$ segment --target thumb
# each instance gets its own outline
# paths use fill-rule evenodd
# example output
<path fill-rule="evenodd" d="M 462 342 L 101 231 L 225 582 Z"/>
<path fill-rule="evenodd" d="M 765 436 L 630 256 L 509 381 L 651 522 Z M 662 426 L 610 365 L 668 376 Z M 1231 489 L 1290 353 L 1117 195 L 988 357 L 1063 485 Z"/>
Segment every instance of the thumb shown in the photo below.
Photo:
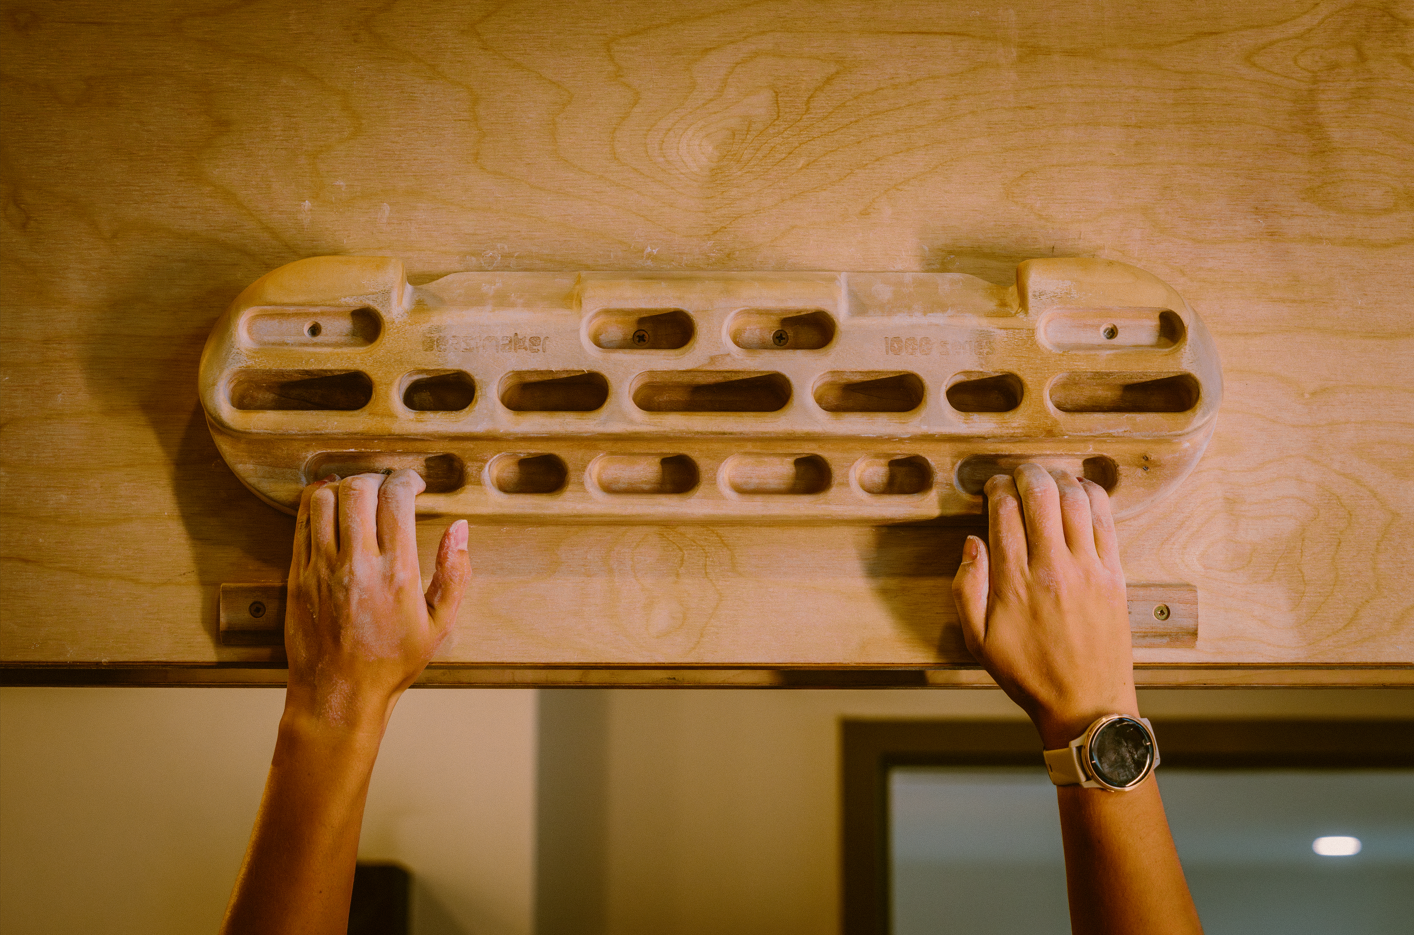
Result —
<path fill-rule="evenodd" d="M 989 557 L 987 547 L 978 536 L 968 535 L 964 545 L 964 555 L 953 582 L 953 595 L 961 622 L 965 641 L 970 652 L 980 661 L 982 657 L 980 650 L 984 643 L 989 589 Z"/>
<path fill-rule="evenodd" d="M 434 574 L 424 597 L 435 628 L 440 635 L 445 633 L 455 621 L 458 609 L 471 574 L 468 552 L 468 526 L 466 520 L 458 520 L 447 529 L 442 538 L 438 550 Z"/>

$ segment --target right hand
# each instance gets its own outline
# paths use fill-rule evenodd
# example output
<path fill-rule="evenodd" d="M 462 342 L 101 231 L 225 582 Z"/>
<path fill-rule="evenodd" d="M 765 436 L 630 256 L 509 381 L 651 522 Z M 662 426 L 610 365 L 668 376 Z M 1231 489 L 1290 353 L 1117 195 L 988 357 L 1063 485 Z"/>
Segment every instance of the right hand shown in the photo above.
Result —
<path fill-rule="evenodd" d="M 970 535 L 952 587 L 968 649 L 1036 725 L 1046 750 L 1065 746 L 1101 714 L 1118 713 L 1138 717 L 1125 583 L 1107 494 L 1098 484 L 1028 463 L 1017 468 L 1013 476 L 995 475 L 986 485 L 990 524 L 989 545 Z"/>

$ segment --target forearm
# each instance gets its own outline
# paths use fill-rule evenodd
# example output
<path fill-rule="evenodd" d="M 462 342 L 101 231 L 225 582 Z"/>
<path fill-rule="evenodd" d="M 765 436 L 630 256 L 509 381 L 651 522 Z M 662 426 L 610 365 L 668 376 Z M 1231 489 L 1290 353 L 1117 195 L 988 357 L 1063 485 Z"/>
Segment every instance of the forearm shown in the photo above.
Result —
<path fill-rule="evenodd" d="M 342 934 L 346 929 L 361 823 L 369 781 L 383 727 L 377 722 L 366 728 L 336 727 L 287 711 L 280 724 L 276 748 L 250 844 L 221 932 L 225 935 L 281 933 Z"/>
<path fill-rule="evenodd" d="M 443 535 L 431 584 L 423 590 L 417 556 L 415 497 L 426 485 L 419 475 L 407 469 L 392 473 L 325 478 L 304 488 L 297 517 L 286 604 L 285 645 L 289 666 L 286 700 L 274 755 L 252 837 L 222 927 L 223 935 L 299 933 L 305 935 L 342 935 L 346 931 L 362 819 L 369 781 L 384 731 L 399 695 L 418 677 L 453 624 L 469 575 L 466 521 L 454 522 Z"/>
<path fill-rule="evenodd" d="M 987 482 L 989 545 L 969 536 L 953 586 L 967 647 L 1001 686 L 1033 718 L 1046 751 L 1060 750 L 1082 735 L 1105 714 L 1139 718 L 1133 679 L 1132 640 L 1118 540 L 1106 492 L 1096 483 L 1029 463 L 1020 465 L 1011 477 L 999 474 Z M 1152 776 L 1129 788 L 1143 774 L 1124 770 L 1113 776 L 1122 792 L 1063 785 L 1058 791 L 1073 931 L 1078 935 L 1128 935 L 1202 932 L 1167 825 L 1157 785 Z M 1110 738 L 1121 745 L 1121 761 L 1133 765 L 1154 752 L 1137 748 L 1136 726 Z"/>
<path fill-rule="evenodd" d="M 1072 929 L 1076 935 L 1147 935 L 1151 933 L 1201 933 L 1201 927 L 1173 844 L 1155 777 L 1151 776 L 1135 790 L 1121 793 L 1066 785 L 1057 789 L 1065 856 Z"/>

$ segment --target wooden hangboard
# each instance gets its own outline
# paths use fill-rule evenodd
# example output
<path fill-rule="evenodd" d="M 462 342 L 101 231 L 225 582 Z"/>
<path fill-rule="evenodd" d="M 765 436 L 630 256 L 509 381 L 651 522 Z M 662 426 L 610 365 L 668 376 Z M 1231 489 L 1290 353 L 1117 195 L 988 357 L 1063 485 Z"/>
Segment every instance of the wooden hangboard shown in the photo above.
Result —
<path fill-rule="evenodd" d="M 958 273 L 453 274 L 415 289 L 395 258 L 319 257 L 285 265 L 246 289 L 214 327 L 200 365 L 200 397 L 219 451 L 241 480 L 264 501 L 293 513 L 304 486 L 323 476 L 413 468 L 427 481 L 418 511 L 488 524 L 631 523 L 899 524 L 982 514 L 984 481 L 1028 459 L 1093 479 L 1109 491 L 1117 519 L 1137 513 L 1173 491 L 1196 465 L 1212 434 L 1222 395 L 1220 364 L 1207 329 L 1176 292 L 1141 269 L 1096 258 L 1028 260 L 1010 290 Z"/>
<path fill-rule="evenodd" d="M 1414 261 L 1414 84 L 1407 66 L 1412 20 L 1398 5 L 1280 2 L 983 7 L 962 3 L 575 4 L 401 5 L 301 10 L 140 0 L 120 8 L 85 1 L 8 9 L 0 24 L 6 138 L 0 164 L 0 662 L 12 683 L 267 684 L 284 680 L 272 646 L 221 644 L 221 586 L 279 583 L 289 558 L 293 520 L 242 485 L 213 440 L 197 391 L 201 351 L 224 309 L 259 276 L 302 258 L 332 256 L 397 257 L 415 290 L 498 274 L 807 277 L 817 270 L 976 276 L 990 295 L 1012 288 L 1021 262 L 1086 256 L 1144 269 L 1174 289 L 1205 324 L 1222 365 L 1222 401 L 1197 469 L 1118 525 L 1130 582 L 1197 588 L 1196 641 L 1139 640 L 1141 684 L 1408 684 L 1414 676 L 1414 337 L 1407 294 Z M 988 685 L 963 654 L 948 587 L 963 537 L 977 522 L 964 511 L 940 526 L 849 515 L 839 524 L 638 521 L 538 524 L 486 514 L 472 529 L 474 589 L 426 684 Z M 269 318 L 263 341 L 297 340 L 308 322 Z M 419 536 L 426 559 L 447 518 L 427 516 Z M 356 307 L 329 337 L 360 340 Z M 779 368 L 807 404 L 818 390 Z M 945 398 L 944 377 L 928 374 L 928 399 Z M 825 453 L 834 478 L 857 470 Z M 919 371 L 871 363 L 846 372 Z M 748 342 L 780 331 L 763 318 Z"/>

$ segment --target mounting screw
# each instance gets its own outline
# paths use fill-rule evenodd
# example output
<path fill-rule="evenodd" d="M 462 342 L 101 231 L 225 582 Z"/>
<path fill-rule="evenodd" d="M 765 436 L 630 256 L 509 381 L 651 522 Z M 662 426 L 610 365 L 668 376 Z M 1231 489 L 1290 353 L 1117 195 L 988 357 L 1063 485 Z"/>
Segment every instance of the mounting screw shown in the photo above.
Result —
<path fill-rule="evenodd" d="M 322 327 L 318 321 L 309 323 L 306 329 L 306 334 L 310 337 L 318 337 L 321 333 Z"/>
<path fill-rule="evenodd" d="M 785 347 L 789 340 L 789 335 L 787 331 L 783 329 L 779 329 L 774 332 L 772 336 L 773 344 L 777 347 Z"/>
<path fill-rule="evenodd" d="M 1165 604 L 1157 604 L 1153 611 L 1153 616 L 1160 621 L 1167 620 L 1170 616 L 1170 608 Z"/>
<path fill-rule="evenodd" d="M 254 601 L 249 606 L 249 613 L 251 617 L 258 618 L 263 617 L 266 611 L 266 608 L 262 601 Z"/>
<path fill-rule="evenodd" d="M 647 344 L 649 340 L 649 333 L 645 330 L 636 330 L 632 336 L 632 340 L 635 345 L 642 346 Z"/>
<path fill-rule="evenodd" d="M 1108 340 L 1112 340 L 1117 337 L 1118 331 L 1117 326 L 1111 324 L 1104 326 L 1102 333 L 1103 337 Z"/>

